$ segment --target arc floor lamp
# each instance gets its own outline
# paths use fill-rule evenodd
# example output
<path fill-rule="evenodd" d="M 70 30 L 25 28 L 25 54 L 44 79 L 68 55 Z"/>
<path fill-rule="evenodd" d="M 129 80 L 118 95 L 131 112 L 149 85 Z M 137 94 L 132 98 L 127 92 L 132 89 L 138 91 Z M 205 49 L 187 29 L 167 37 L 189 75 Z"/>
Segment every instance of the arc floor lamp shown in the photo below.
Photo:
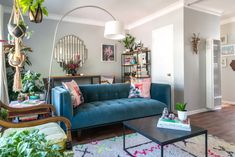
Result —
<path fill-rule="evenodd" d="M 59 26 L 65 17 L 75 11 L 80 9 L 87 8 L 95 8 L 101 10 L 105 12 L 112 17 L 112 21 L 109 21 L 105 23 L 104 36 L 105 38 L 113 40 L 119 40 L 125 38 L 124 31 L 124 25 L 119 21 L 109 12 L 105 9 L 101 7 L 92 5 L 86 5 L 84 6 L 79 6 L 65 13 L 59 20 L 56 26 L 54 34 L 52 47 L 51 54 L 49 69 L 48 81 L 48 85 L 46 101 L 48 102 L 49 98 L 50 87 L 51 83 L 50 84 L 51 78 L 52 66 L 53 60 L 53 56 L 55 45 L 57 34 Z"/>

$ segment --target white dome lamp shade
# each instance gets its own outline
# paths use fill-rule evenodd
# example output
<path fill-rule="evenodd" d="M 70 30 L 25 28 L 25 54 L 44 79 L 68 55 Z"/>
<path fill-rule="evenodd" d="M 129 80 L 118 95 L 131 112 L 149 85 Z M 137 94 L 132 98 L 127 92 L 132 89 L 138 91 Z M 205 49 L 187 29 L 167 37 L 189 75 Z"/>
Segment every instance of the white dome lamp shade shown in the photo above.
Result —
<path fill-rule="evenodd" d="M 108 39 L 116 40 L 120 40 L 125 38 L 124 27 L 123 23 L 119 21 L 113 20 L 115 21 L 109 21 L 105 23 L 104 37 Z"/>

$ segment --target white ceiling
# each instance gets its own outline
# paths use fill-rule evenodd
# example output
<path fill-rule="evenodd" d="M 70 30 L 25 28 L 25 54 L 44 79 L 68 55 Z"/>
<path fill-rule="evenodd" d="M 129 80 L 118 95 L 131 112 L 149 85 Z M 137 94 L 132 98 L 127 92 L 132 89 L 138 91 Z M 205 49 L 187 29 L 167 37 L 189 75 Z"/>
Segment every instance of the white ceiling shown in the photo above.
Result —
<path fill-rule="evenodd" d="M 175 3 L 183 0 L 45 0 L 45 5 L 48 9 L 50 15 L 61 15 L 70 10 L 78 6 L 89 5 L 94 5 L 102 7 L 108 10 L 115 17 L 119 20 L 124 22 L 127 26 L 145 17 L 161 10 Z M 223 13 L 221 18 L 223 19 L 235 16 L 235 0 L 184 0 L 185 4 L 186 3 L 195 2 L 192 6 L 193 7 L 201 8 L 219 13 Z M 69 16 L 76 18 L 89 19 L 97 21 L 106 21 L 112 19 L 107 14 L 100 10 L 92 8 L 88 8 L 84 9 L 76 11 Z M 7 5 L 11 5 L 11 0 L 3 0 L 3 4 Z"/>

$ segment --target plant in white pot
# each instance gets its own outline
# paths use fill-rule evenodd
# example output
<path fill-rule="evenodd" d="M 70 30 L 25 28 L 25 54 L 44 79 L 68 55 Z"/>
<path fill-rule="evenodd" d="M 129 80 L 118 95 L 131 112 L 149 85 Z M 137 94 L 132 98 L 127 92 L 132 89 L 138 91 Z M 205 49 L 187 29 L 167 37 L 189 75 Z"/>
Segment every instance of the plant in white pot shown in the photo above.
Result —
<path fill-rule="evenodd" d="M 187 119 L 187 112 L 186 107 L 187 103 L 176 103 L 176 109 L 178 113 L 178 116 L 179 120 L 184 121 Z"/>

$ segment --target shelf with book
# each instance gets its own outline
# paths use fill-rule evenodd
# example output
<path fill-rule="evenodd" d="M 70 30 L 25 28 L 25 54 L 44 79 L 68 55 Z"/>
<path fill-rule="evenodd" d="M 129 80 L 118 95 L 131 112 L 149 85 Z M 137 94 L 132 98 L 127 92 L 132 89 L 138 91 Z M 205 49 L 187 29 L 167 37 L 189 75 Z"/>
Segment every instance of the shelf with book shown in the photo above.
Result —
<path fill-rule="evenodd" d="M 137 78 L 138 79 L 149 78 L 151 75 L 151 64 L 150 59 L 151 61 L 151 56 L 150 54 L 151 52 L 152 51 L 144 49 L 146 50 L 136 50 L 131 52 L 123 53 L 121 57 L 121 66 L 122 72 L 121 70 L 122 76 L 122 82 L 130 82 L 131 77 Z"/>

